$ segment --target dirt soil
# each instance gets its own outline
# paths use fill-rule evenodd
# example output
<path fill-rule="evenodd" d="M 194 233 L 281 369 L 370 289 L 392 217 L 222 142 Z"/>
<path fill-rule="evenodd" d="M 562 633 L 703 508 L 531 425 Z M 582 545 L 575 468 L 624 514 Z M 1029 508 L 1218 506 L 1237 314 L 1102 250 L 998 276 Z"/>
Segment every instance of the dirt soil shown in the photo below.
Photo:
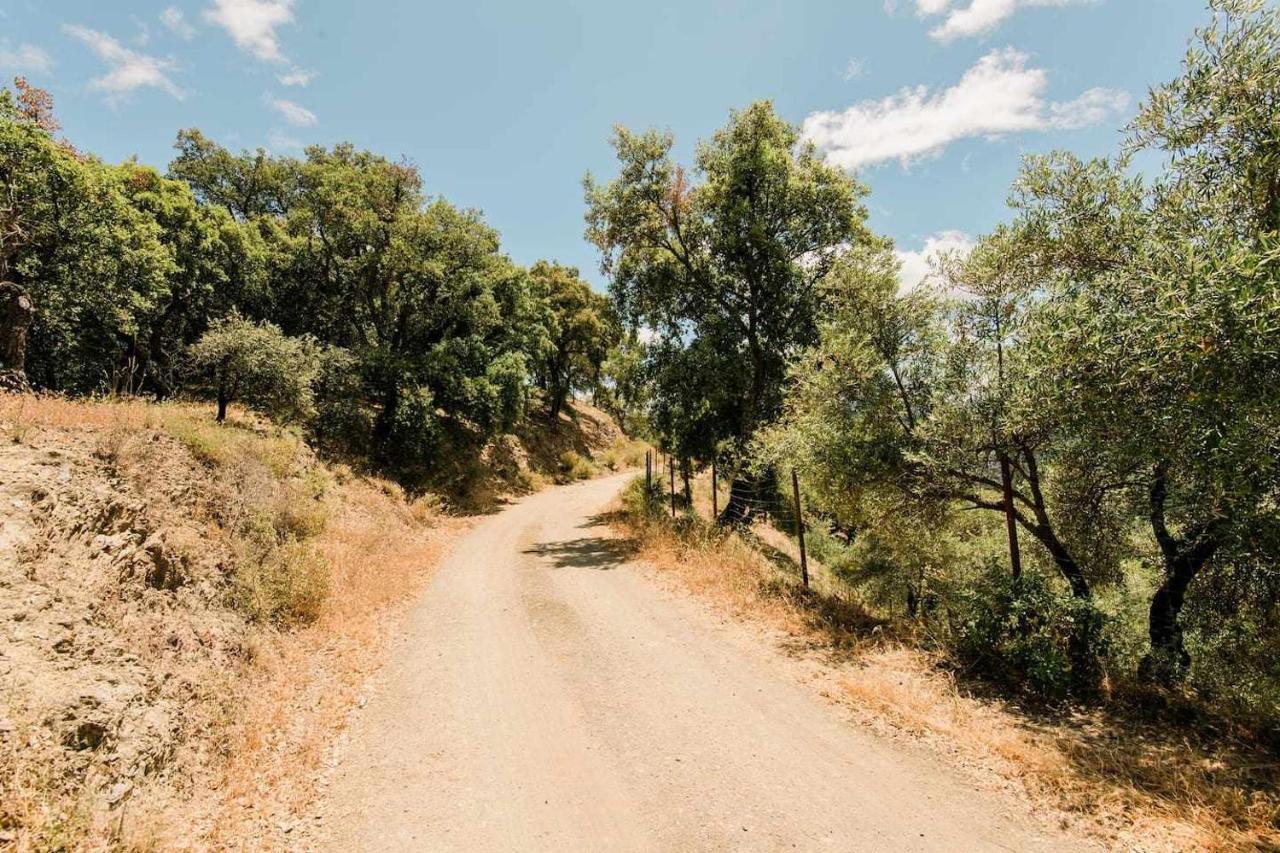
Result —
<path fill-rule="evenodd" d="M 142 785 L 160 782 L 182 743 L 216 750 L 220 744 L 198 737 L 222 711 L 215 700 L 220 683 L 245 662 L 245 621 L 223 605 L 227 551 L 188 513 L 172 511 L 212 497 L 198 469 L 173 462 L 188 457 L 172 439 L 157 432 L 146 437 L 147 482 L 126 482 L 110 464 L 112 434 L 85 430 L 29 436 L 22 442 L 0 442 L 0 776 L 0 845 L 18 840 L 14 826 L 44 825 L 47 838 L 75 838 L 86 823 L 96 820 L 93 801 L 104 796 L 117 814 Z"/>
<path fill-rule="evenodd" d="M 601 515 L 626 478 L 612 477 L 536 494 L 481 522 L 457 545 L 419 601 L 334 759 L 327 791 L 298 845 L 333 850 L 1035 850 L 1088 849 L 1090 844 L 1040 820 L 1022 800 L 943 765 L 934 757 L 850 725 L 848 709 L 821 698 L 803 661 L 789 658 L 765 631 L 717 616 L 701 603 L 652 582 L 642 568 L 629 562 Z"/>

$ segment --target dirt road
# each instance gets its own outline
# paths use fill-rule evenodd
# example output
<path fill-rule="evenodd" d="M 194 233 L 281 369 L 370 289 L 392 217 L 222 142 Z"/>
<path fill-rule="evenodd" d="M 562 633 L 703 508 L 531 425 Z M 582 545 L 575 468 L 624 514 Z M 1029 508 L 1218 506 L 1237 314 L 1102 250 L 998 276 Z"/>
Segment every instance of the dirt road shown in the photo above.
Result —
<path fill-rule="evenodd" d="M 1043 828 L 995 793 L 977 791 L 926 758 L 854 727 L 811 689 L 784 675 L 769 641 L 737 641 L 705 608 L 662 589 L 618 557 L 597 517 L 626 480 L 615 477 L 543 492 L 483 521 L 457 545 L 407 622 L 404 636 L 355 722 L 329 790 L 320 831 L 328 850 L 578 851 L 809 850 L 1033 850 L 1081 848 Z"/>

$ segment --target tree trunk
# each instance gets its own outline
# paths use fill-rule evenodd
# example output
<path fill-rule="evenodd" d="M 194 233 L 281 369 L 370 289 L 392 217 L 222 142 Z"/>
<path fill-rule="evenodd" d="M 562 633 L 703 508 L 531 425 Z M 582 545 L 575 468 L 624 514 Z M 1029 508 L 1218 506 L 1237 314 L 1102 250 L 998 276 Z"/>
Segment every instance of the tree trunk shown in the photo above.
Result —
<path fill-rule="evenodd" d="M 762 515 L 765 503 L 762 491 L 770 480 L 768 476 L 760 477 L 739 472 L 732 480 L 728 500 L 718 520 L 721 525 L 730 526 L 739 526 L 751 523 L 757 516 Z"/>
<path fill-rule="evenodd" d="M 1082 569 L 1051 527 L 1044 524 L 1038 524 L 1027 528 L 1047 550 L 1062 575 L 1070 585 L 1073 594 L 1077 599 L 1086 600 L 1091 599 L 1091 589 Z"/>
<path fill-rule="evenodd" d="M 25 390 L 27 386 L 25 370 L 25 355 L 27 334 L 33 319 L 34 309 L 30 298 L 23 287 L 13 282 L 0 282 L 0 386 L 14 390 Z"/>
<path fill-rule="evenodd" d="M 220 388 L 217 398 L 217 408 L 216 421 L 221 424 L 225 421 L 227 409 L 229 401 L 225 392 Z"/>
<path fill-rule="evenodd" d="M 1149 494 L 1152 529 L 1164 559 L 1165 578 L 1153 596 L 1150 607 L 1148 628 L 1151 650 L 1139 664 L 1139 674 L 1143 679 L 1165 686 L 1172 686 L 1184 678 L 1192 660 L 1185 648 L 1180 618 L 1188 586 L 1221 545 L 1219 526 L 1212 521 L 1200 526 L 1182 539 L 1175 538 L 1168 529 L 1165 517 L 1166 484 L 1167 466 L 1162 463 L 1155 468 Z"/>

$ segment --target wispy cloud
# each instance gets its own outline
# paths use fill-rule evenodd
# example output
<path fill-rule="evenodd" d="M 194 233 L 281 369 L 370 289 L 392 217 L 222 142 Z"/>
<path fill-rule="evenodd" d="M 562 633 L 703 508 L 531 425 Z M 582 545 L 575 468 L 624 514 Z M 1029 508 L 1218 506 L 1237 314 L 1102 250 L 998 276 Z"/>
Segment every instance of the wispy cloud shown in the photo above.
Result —
<path fill-rule="evenodd" d="M 848 169 L 897 159 L 905 166 L 916 160 L 937 154 L 958 140 L 975 137 L 994 137 L 1015 132 L 1073 129 L 1099 123 L 1126 109 L 1130 100 L 1123 91 L 1095 88 L 1068 102 L 1047 102 L 1045 94 L 1049 82 L 1046 71 L 1028 66 L 1029 56 L 1011 48 L 988 52 L 954 85 L 936 93 L 923 86 L 905 88 L 885 99 L 861 102 L 841 111 L 823 111 L 808 115 L 803 124 L 803 135 L 826 153 L 828 161 Z"/>
<path fill-rule="evenodd" d="M 849 60 L 843 73 L 842 78 L 847 81 L 863 76 L 865 72 L 865 61 L 858 58 L 854 58 Z"/>
<path fill-rule="evenodd" d="M 184 40 L 191 40 L 196 34 L 195 28 L 186 20 L 184 12 L 179 8 L 171 6 L 164 9 L 159 16 L 161 23 L 168 29 Z"/>
<path fill-rule="evenodd" d="M 315 113 L 294 102 L 284 99 L 277 98 L 267 95 L 265 99 L 268 105 L 274 109 L 289 123 L 295 126 L 302 127 L 314 126 L 319 121 Z"/>
<path fill-rule="evenodd" d="M 204 18 L 224 28 L 239 48 L 262 60 L 282 63 L 287 61 L 281 50 L 277 28 L 293 22 L 295 0 L 213 0 L 213 5 L 204 11 Z"/>
<path fill-rule="evenodd" d="M 945 14 L 944 21 L 930 31 L 930 36 L 937 41 L 946 42 L 959 38 L 977 36 L 991 32 L 1020 8 L 1027 7 L 1057 7 L 1090 2 L 1094 0 L 969 0 L 968 5 L 960 6 L 953 0 L 916 0 L 916 12 L 921 17 L 931 17 Z"/>
<path fill-rule="evenodd" d="M 277 79 L 282 85 L 292 87 L 304 87 L 310 84 L 316 76 L 315 72 L 307 71 L 295 68 L 288 72 L 283 74 L 277 75 Z"/>
<path fill-rule="evenodd" d="M 957 230 L 945 230 L 926 237 L 921 248 L 917 250 L 896 250 L 895 254 L 901 265 L 899 273 L 900 288 L 904 292 L 913 290 L 928 282 L 933 273 L 933 266 L 937 259 L 948 254 L 955 253 L 966 255 L 973 249 L 974 241 L 967 233 Z"/>
<path fill-rule="evenodd" d="M 16 47 L 11 46 L 8 42 L 2 42 L 0 46 L 0 70 L 7 72 L 30 73 L 48 73 L 52 68 L 54 63 L 50 55 L 45 51 L 37 46 L 26 43 L 20 44 Z"/>
<path fill-rule="evenodd" d="M 105 93 L 109 103 L 114 103 L 139 88 L 150 87 L 159 89 L 178 99 L 182 99 L 185 94 L 168 76 L 174 67 L 172 61 L 139 53 L 126 47 L 108 34 L 77 25 L 64 25 L 63 31 L 85 44 L 107 65 L 107 73 L 90 81 L 90 88 Z"/>

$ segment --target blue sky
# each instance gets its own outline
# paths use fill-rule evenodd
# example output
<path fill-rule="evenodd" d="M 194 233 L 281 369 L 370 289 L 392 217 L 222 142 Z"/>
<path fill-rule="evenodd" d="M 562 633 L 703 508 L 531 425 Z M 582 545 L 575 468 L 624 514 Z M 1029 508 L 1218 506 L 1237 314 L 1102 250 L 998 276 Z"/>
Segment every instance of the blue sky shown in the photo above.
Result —
<path fill-rule="evenodd" d="M 65 133 L 75 144 L 114 162 L 130 156 L 164 167 L 178 128 L 196 127 L 226 145 L 298 153 L 302 144 L 348 141 L 393 157 L 406 156 L 419 166 L 430 191 L 484 212 L 517 262 L 549 258 L 576 265 L 600 286 L 596 253 L 583 239 L 582 175 L 613 175 L 609 135 L 613 124 L 672 129 L 682 158 L 727 119 L 729 110 L 768 97 L 838 163 L 855 170 L 871 187 L 872 226 L 896 239 L 910 277 L 927 247 L 959 245 L 1004 218 L 1006 193 L 1022 153 L 1064 148 L 1086 155 L 1110 153 L 1147 88 L 1176 74 L 1191 30 L 1208 20 L 1202 0 L 657 0 L 649 2 L 473 0 L 445 4 L 380 0 L 0 0 L 0 75 L 22 74 L 53 93 Z"/>

